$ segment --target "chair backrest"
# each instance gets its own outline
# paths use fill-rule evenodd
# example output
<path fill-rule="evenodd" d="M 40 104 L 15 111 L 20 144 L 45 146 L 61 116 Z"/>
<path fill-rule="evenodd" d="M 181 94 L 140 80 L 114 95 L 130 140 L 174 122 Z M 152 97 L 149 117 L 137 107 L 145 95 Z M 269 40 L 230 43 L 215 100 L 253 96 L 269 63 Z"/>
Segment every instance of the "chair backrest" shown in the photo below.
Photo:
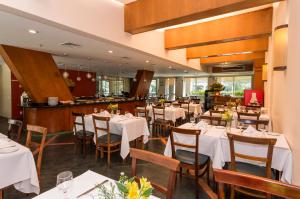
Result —
<path fill-rule="evenodd" d="M 34 156 L 37 154 L 38 154 L 37 163 L 37 172 L 39 177 L 41 168 L 42 158 L 43 152 L 45 145 L 47 134 L 47 128 L 41 127 L 42 126 L 27 125 L 27 132 L 26 147 L 27 147 L 32 150 L 33 145 L 35 147 L 36 147 L 33 152 L 32 152 Z M 35 134 L 42 135 L 40 143 L 36 143 L 32 141 L 32 134 Z"/>
<path fill-rule="evenodd" d="M 136 107 L 135 110 L 135 116 L 138 117 L 143 117 L 148 118 L 148 115 L 149 111 L 148 111 L 146 106 L 142 107 Z"/>
<path fill-rule="evenodd" d="M 180 105 L 180 107 L 186 110 L 187 110 L 188 113 L 190 113 L 190 103 L 188 102 L 181 102 Z"/>
<path fill-rule="evenodd" d="M 106 117 L 93 115 L 92 117 L 93 121 L 94 129 L 96 137 L 97 138 L 99 137 L 98 136 L 98 131 L 103 131 L 107 133 L 107 143 L 111 143 L 110 140 L 110 132 L 109 125 L 110 117 Z M 104 125 L 105 123 L 106 128 L 101 127 L 97 125 L 98 122 L 98 125 L 101 121 Z M 96 140 L 96 146 L 98 146 L 98 139 L 97 139 Z"/>
<path fill-rule="evenodd" d="M 220 126 L 223 125 L 221 126 L 226 126 L 227 124 L 227 122 L 221 119 L 223 118 L 220 116 L 213 116 L 205 115 L 201 115 L 199 118 L 199 119 L 204 120 L 208 120 L 210 123 L 210 125 L 215 125 L 215 124 Z"/>
<path fill-rule="evenodd" d="M 8 122 L 8 138 L 12 138 L 12 135 L 15 134 L 17 135 L 17 140 L 19 143 L 21 136 L 23 124 L 23 122 L 19 120 L 9 119 Z"/>
<path fill-rule="evenodd" d="M 86 132 L 85 127 L 85 122 L 84 118 L 85 114 L 83 113 L 78 113 L 72 112 L 73 119 L 73 123 L 75 132 L 77 132 L 77 126 L 81 126 L 82 127 L 82 131 L 85 133 L 83 135 L 85 136 L 86 133 L 84 132 Z M 78 122 L 77 119 L 77 118 L 80 118 Z"/>
<path fill-rule="evenodd" d="M 226 136 L 228 136 L 230 147 L 230 152 L 231 158 L 230 169 L 234 171 L 238 170 L 237 169 L 236 164 L 236 157 L 252 161 L 258 161 L 266 164 L 266 176 L 267 178 L 271 178 L 271 167 L 273 152 L 274 145 L 276 144 L 277 139 L 264 138 L 260 138 L 250 137 L 233 134 L 229 134 Z M 243 154 L 236 152 L 235 147 L 235 142 L 252 144 L 266 146 L 267 148 L 267 157 L 260 157 L 244 154 Z"/>
<path fill-rule="evenodd" d="M 198 158 L 199 142 L 199 138 L 201 131 L 196 129 L 187 129 L 172 127 L 170 135 L 171 144 L 172 152 L 172 158 L 177 159 L 176 156 L 176 146 L 181 147 L 189 148 L 190 149 L 194 149 L 195 155 L 195 167 L 197 167 L 198 163 Z M 175 133 L 180 135 L 187 135 L 191 137 L 190 139 L 195 139 L 195 144 L 188 144 L 182 143 L 174 139 L 174 135 Z"/>
<path fill-rule="evenodd" d="M 267 193 L 268 194 L 274 195 L 288 199 L 292 199 L 299 198 L 300 194 L 300 187 L 294 185 L 283 183 L 282 182 L 261 177 L 228 170 L 214 169 L 214 174 L 215 180 L 218 184 L 219 188 L 218 189 L 218 193 L 219 197 L 210 197 L 214 199 L 220 198 L 218 199 L 225 199 L 224 188 L 224 184 L 233 185 L 250 189 Z"/>
<path fill-rule="evenodd" d="M 154 121 L 159 117 L 162 117 L 163 120 L 165 120 L 165 107 L 159 106 L 152 106 L 153 113 L 153 117 Z"/>
<path fill-rule="evenodd" d="M 215 115 L 220 116 L 225 113 L 225 110 L 213 110 L 211 109 L 209 110 L 210 116 L 217 116 Z"/>
<path fill-rule="evenodd" d="M 257 105 L 246 105 L 246 111 L 248 112 L 250 110 L 261 112 L 261 106 Z"/>
<path fill-rule="evenodd" d="M 170 101 L 165 101 L 163 104 L 163 106 L 167 107 L 172 106 L 170 105 L 174 102 Z"/>
<path fill-rule="evenodd" d="M 258 131 L 260 125 L 262 125 L 267 126 L 269 123 L 270 122 L 266 120 L 262 120 L 258 119 L 260 118 L 260 113 L 253 113 L 241 112 L 237 112 L 238 116 L 238 122 L 248 125 L 251 125 L 255 126 Z"/>
<path fill-rule="evenodd" d="M 172 199 L 173 197 L 173 191 L 175 186 L 176 174 L 177 170 L 179 166 L 179 161 L 162 155 L 147 151 L 138 149 L 131 148 L 130 151 L 130 156 L 132 159 L 132 176 L 136 176 L 136 172 L 137 168 L 136 167 L 137 163 L 137 159 L 145 161 L 161 166 L 170 170 L 169 176 L 168 179 L 168 183 L 167 187 L 164 187 L 158 184 L 154 183 L 151 182 L 151 185 L 158 191 L 166 195 L 166 199 Z"/>
<path fill-rule="evenodd" d="M 244 119 L 242 117 L 246 118 L 250 118 L 250 121 L 253 117 L 254 120 L 259 120 L 260 114 L 261 113 L 256 113 L 242 112 L 237 112 L 238 116 L 238 119 Z"/>

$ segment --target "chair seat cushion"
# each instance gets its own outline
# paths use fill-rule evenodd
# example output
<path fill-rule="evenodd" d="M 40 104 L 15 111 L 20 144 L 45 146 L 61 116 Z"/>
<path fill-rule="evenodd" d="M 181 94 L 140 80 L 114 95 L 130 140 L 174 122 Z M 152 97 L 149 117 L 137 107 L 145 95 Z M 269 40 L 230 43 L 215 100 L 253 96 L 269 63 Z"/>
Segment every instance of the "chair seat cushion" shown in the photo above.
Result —
<path fill-rule="evenodd" d="M 240 162 L 236 162 L 237 171 L 248 174 L 256 175 L 254 176 L 266 177 L 266 167 L 255 165 L 247 163 Z M 272 179 L 275 179 L 275 176 L 273 172 L 271 172 L 272 174 Z"/>
<path fill-rule="evenodd" d="M 79 137 L 83 137 L 84 131 L 82 130 L 78 131 L 77 130 L 76 135 Z M 86 132 L 86 136 L 89 137 L 93 136 L 94 134 L 94 132 L 86 131 L 84 132 Z"/>
<path fill-rule="evenodd" d="M 110 144 L 118 142 L 121 142 L 122 137 L 121 135 L 111 134 L 110 135 Z M 99 137 L 98 138 L 98 143 L 101 144 L 107 144 L 108 142 L 108 135 L 106 134 L 107 135 L 103 135 Z"/>
<path fill-rule="evenodd" d="M 177 149 L 175 153 L 176 159 L 183 163 L 190 164 L 194 164 L 195 162 L 195 153 L 193 152 Z M 198 165 L 202 165 L 207 163 L 206 162 L 209 160 L 209 156 L 208 156 L 202 154 L 198 154 L 198 163 L 199 161 Z"/>

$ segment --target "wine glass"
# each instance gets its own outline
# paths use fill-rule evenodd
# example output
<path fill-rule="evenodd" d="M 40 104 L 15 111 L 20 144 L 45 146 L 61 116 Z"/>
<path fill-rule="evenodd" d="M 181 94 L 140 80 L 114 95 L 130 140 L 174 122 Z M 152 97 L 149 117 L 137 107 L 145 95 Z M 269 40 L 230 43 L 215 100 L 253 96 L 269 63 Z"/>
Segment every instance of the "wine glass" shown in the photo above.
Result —
<path fill-rule="evenodd" d="M 97 108 L 94 108 L 94 112 L 95 114 L 99 111 L 98 110 Z"/>
<path fill-rule="evenodd" d="M 57 176 L 57 183 L 56 185 L 59 190 L 63 193 L 64 197 L 64 198 L 68 198 L 67 195 L 68 190 L 72 187 L 73 181 L 73 175 L 71 171 L 66 171 L 59 173 Z"/>
<path fill-rule="evenodd" d="M 190 121 L 194 126 L 196 122 L 195 117 L 191 117 L 190 120 Z"/>
<path fill-rule="evenodd" d="M 116 114 L 119 115 L 120 115 L 120 110 L 118 110 L 120 109 L 116 110 Z"/>
<path fill-rule="evenodd" d="M 242 128 L 243 130 L 244 124 L 242 122 L 238 121 L 238 125 L 237 126 L 240 132 L 242 133 Z"/>
<path fill-rule="evenodd" d="M 265 128 L 260 128 L 259 131 L 261 131 L 263 136 L 266 136 L 267 132 L 267 129 Z"/>

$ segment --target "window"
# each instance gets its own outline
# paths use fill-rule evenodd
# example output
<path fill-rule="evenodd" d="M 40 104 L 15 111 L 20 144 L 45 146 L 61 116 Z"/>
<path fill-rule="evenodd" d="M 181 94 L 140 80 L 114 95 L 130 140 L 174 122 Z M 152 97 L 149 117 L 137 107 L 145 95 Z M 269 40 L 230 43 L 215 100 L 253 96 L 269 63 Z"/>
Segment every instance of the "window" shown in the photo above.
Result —
<path fill-rule="evenodd" d="M 157 80 L 152 80 L 150 85 L 149 94 L 152 98 L 153 97 L 157 95 Z"/>
<path fill-rule="evenodd" d="M 102 93 L 104 96 L 108 96 L 109 94 L 109 81 L 107 80 L 102 80 L 101 83 L 101 87 Z"/>
<path fill-rule="evenodd" d="M 245 89 L 251 89 L 252 87 L 252 77 L 250 76 L 235 76 L 233 77 L 217 77 L 216 80 L 225 86 L 225 90 L 221 92 L 224 95 L 228 95 L 238 97 L 242 97 Z"/>
<path fill-rule="evenodd" d="M 175 85 L 176 79 L 174 78 L 167 78 L 165 82 L 165 97 L 169 100 L 174 100 L 175 98 Z"/>
<path fill-rule="evenodd" d="M 123 80 L 111 80 L 112 86 L 111 96 L 112 95 L 122 95 L 122 91 L 124 90 L 124 84 Z"/>
<path fill-rule="evenodd" d="M 199 78 L 184 78 L 183 85 L 183 96 L 185 97 L 192 96 L 196 96 L 201 98 L 204 97 L 205 90 L 207 89 L 208 85 L 208 78 L 206 77 L 204 77 Z"/>

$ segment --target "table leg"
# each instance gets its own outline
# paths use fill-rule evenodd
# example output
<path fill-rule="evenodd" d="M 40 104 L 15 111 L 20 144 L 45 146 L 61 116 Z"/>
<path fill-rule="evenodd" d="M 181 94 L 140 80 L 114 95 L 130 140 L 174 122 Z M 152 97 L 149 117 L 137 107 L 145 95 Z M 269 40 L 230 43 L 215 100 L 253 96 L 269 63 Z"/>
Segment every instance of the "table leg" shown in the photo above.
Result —
<path fill-rule="evenodd" d="M 3 199 L 3 192 L 1 188 L 0 191 L 0 199 Z"/>

